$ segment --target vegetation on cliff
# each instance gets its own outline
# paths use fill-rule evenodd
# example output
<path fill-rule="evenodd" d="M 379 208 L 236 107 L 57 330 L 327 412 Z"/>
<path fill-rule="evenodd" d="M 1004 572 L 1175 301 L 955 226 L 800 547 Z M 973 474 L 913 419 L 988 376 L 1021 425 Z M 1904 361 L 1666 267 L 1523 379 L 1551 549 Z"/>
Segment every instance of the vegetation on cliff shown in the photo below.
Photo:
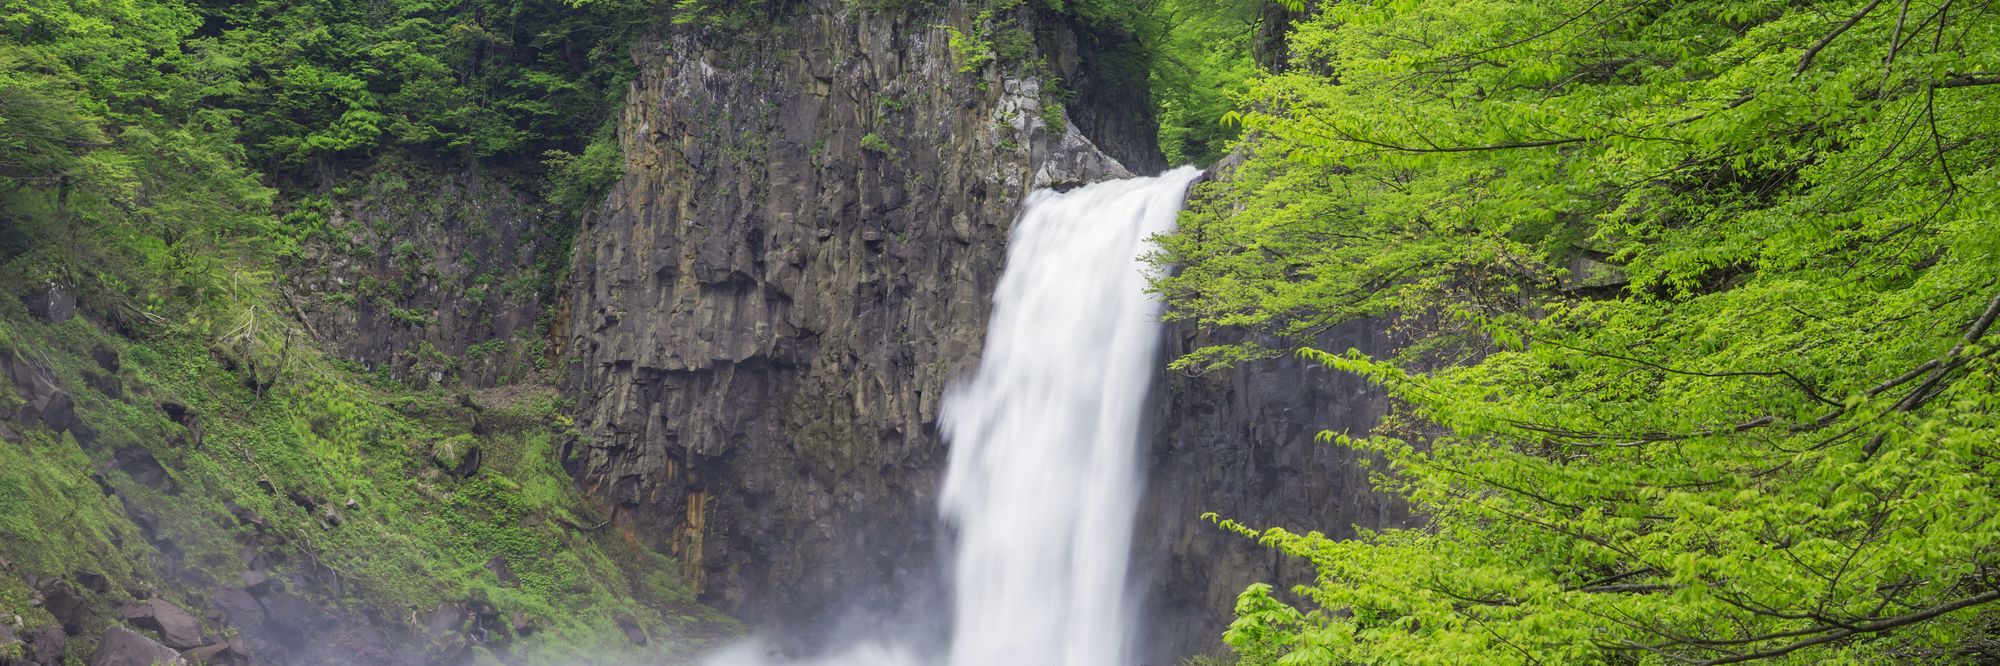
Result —
<path fill-rule="evenodd" d="M 204 643 L 241 635 L 264 661 L 318 660 L 300 650 L 340 650 L 381 663 L 476 656 L 548 659 L 638 651 L 669 653 L 727 632 L 727 621 L 695 604 L 678 580 L 678 564 L 603 523 L 560 466 L 560 448 L 576 437 L 559 400 L 530 366 L 522 383 L 483 391 L 421 390 L 333 355 L 284 288 L 286 263 L 331 240 L 325 220 L 349 202 L 347 183 L 380 163 L 491 171 L 569 212 L 592 200 L 617 161 L 606 123 L 631 66 L 625 43 L 651 16 L 649 2 L 598 2 L 581 8 L 558 2 L 221 3 L 124 0 L 109 2 L 13 2 L 0 7 L 0 294 L 0 387 L 0 522 L 0 611 L 23 616 L 23 632 L 59 625 L 52 644 L 80 662 L 122 605 L 138 599 L 223 611 L 199 627 Z M 242 644 L 212 659 L 241 658 Z"/>
<path fill-rule="evenodd" d="M 1797 3 L 1723 0 L 1677 3 L 1488 0 L 1456 3 L 1331 3 L 1295 29 L 1286 71 L 1255 80 L 1241 113 L 1250 159 L 1204 190 L 1159 259 L 1184 267 L 1161 284 L 1179 318 L 1260 328 L 1298 345 L 1334 322 L 1393 316 L 1410 344 L 1394 359 L 1304 348 L 1305 357 L 1374 379 L 1406 405 L 1371 436 L 1328 432 L 1327 440 L 1383 455 L 1380 485 L 1412 500 L 1427 522 L 1350 541 L 1222 522 L 1318 567 L 1318 582 L 1287 596 L 1262 585 L 1243 594 L 1228 639 L 1247 663 L 1914 663 L 1986 661 L 2000 656 L 1999 380 L 1994 329 L 2000 294 L 2000 19 L 1991 3 L 1865 0 Z M 1209 349 L 1176 362 L 1189 370 L 1285 351 L 1280 344 Z"/>

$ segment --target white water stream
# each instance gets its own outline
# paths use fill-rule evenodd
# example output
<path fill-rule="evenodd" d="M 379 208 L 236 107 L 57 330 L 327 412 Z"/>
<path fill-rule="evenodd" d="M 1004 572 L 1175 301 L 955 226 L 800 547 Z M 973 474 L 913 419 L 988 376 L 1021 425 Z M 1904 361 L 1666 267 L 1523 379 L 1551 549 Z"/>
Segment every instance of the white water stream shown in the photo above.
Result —
<path fill-rule="evenodd" d="M 1134 602 L 1126 579 L 1134 517 L 1142 487 L 1138 462 L 1139 426 L 1152 379 L 1157 374 L 1160 304 L 1146 292 L 1145 254 L 1151 235 L 1171 231 L 1189 185 L 1200 172 L 1190 166 L 1156 177 L 1099 183 L 1064 193 L 1042 191 L 1031 195 L 1012 234 L 1005 271 L 997 288 L 982 361 L 975 375 L 946 394 L 941 424 L 952 449 L 939 510 L 958 535 L 953 574 L 955 616 L 948 655 L 924 658 L 896 645 L 871 644 L 810 664 L 833 666 L 944 664 L 948 666 L 1130 666 Z M 761 646 L 743 645 L 710 658 L 708 666 L 750 666 L 765 663 Z"/>

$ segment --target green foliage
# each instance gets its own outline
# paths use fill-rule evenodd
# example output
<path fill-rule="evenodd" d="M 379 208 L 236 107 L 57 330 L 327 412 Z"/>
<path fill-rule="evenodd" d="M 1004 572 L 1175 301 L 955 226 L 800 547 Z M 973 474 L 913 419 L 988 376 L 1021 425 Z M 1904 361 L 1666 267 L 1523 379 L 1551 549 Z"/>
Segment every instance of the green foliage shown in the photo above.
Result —
<path fill-rule="evenodd" d="M 947 32 L 948 45 L 953 54 L 953 60 L 961 73 L 977 73 L 996 59 L 991 42 L 978 33 L 968 34 L 952 26 L 941 24 L 940 28 Z"/>
<path fill-rule="evenodd" d="M 465 355 L 469 358 L 500 354 L 506 351 L 508 344 L 507 340 L 500 338 L 496 338 L 468 346 Z"/>
<path fill-rule="evenodd" d="M 271 215 L 276 193 L 264 184 L 328 178 L 343 160 L 373 159 L 389 148 L 423 157 L 521 156 L 581 149 L 581 156 L 554 164 L 548 189 L 565 210 L 579 210 L 613 178 L 618 164 L 606 120 L 631 71 L 625 43 L 652 15 L 647 0 L 602 1 L 574 7 L 555 0 L 492 0 L 440 4 L 424 1 L 355 4 L 271 2 L 194 4 L 174 0 L 134 0 L 110 3 L 28 3 L 0 22 L 0 257 L 35 255 L 17 266 L 21 275 L 73 283 L 105 306 L 150 324 L 175 318 L 172 310 L 213 306 L 242 296 L 238 258 L 288 256 L 325 229 L 326 198 L 302 195 L 282 219 Z"/>
<path fill-rule="evenodd" d="M 1238 126 L 1224 122 L 1224 117 L 1235 108 L 1238 97 L 1247 92 L 1249 80 L 1260 72 L 1253 59 L 1253 45 L 1267 0 L 1159 0 L 1155 20 L 1167 26 L 1153 41 L 1149 80 L 1159 125 L 1159 145 L 1170 163 L 1208 164 L 1220 159 L 1241 131 Z"/>
<path fill-rule="evenodd" d="M 278 380 L 262 398 L 246 384 L 242 356 L 217 349 L 214 338 L 192 331 L 170 331 L 142 343 L 107 334 L 80 318 L 54 326 L 28 320 L 18 304 L 0 304 L 0 345 L 28 352 L 76 397 L 79 416 L 100 431 L 98 443 L 87 447 L 39 428 L 22 429 L 26 443 L 0 445 L 0 553 L 23 571 L 100 571 L 119 589 L 147 589 L 176 598 L 200 599 L 240 578 L 239 537 L 223 499 L 261 515 L 267 530 L 310 557 L 292 559 L 337 571 L 350 599 L 383 609 L 422 609 L 483 594 L 507 613 L 522 611 L 541 627 L 532 637 L 516 637 L 515 648 L 541 661 L 562 662 L 632 650 L 614 616 L 636 617 L 656 635 L 715 632 L 701 627 L 727 621 L 700 607 L 669 573 L 679 570 L 672 562 L 631 552 L 626 535 L 569 528 L 598 522 L 557 461 L 556 442 L 575 434 L 553 389 L 529 385 L 464 397 L 440 392 L 414 393 L 394 383 L 375 389 L 310 349 L 289 352 Z M 133 499 L 129 506 L 101 491 L 91 477 L 117 449 L 134 446 L 149 448 L 172 472 L 178 491 L 158 492 L 110 471 L 108 482 Z M 153 547 L 126 516 L 138 506 L 183 550 L 179 580 L 156 577 Z M 85 389 L 82 372 L 99 370 L 89 351 L 100 344 L 124 357 L 124 396 L 110 396 Z M 179 401 L 200 417 L 206 444 L 170 447 L 168 433 L 188 434 L 157 407 L 155 400 Z M 519 587 L 502 587 L 483 566 L 496 555 L 506 556 Z M 483 454 L 479 474 L 461 480 L 448 473 L 475 448 Z M 698 647 L 696 639 L 658 646 L 670 652 Z M 0 598 L 9 598 L 17 578 L 0 579 Z M 324 501 L 317 510 L 301 506 L 293 495 Z M 274 362 L 277 351 L 251 352 Z M 480 404 L 477 416 L 463 404 Z"/>
<path fill-rule="evenodd" d="M 582 142 L 606 116 L 607 100 L 617 97 L 631 66 L 622 44 L 650 18 L 655 6 L 646 0 L 618 0 L 571 4 L 555 0 L 485 0 L 445 3 L 416 0 L 358 4 L 268 1 L 203 7 L 204 18 L 221 27 L 218 35 L 191 39 L 184 48 L 201 56 L 205 75 L 216 80 L 208 98 L 241 111 L 245 143 L 260 157 L 283 169 L 323 168 L 330 159 L 361 157 L 376 149 L 397 147 L 425 153 L 482 157 L 532 155 Z"/>
<path fill-rule="evenodd" d="M 1254 60 L 1256 41 L 1266 28 L 1271 0 L 1074 0 L 1046 3 L 1052 10 L 1069 14 L 1115 41 L 1126 40 L 1124 49 L 1095 54 L 1094 65 L 1105 78 L 1128 77 L 1145 80 L 1158 126 L 1158 145 L 1171 163 L 1209 164 L 1219 159 L 1241 132 L 1241 127 L 1223 121 L 1260 71 Z M 1047 107 L 1070 102 L 1066 97 L 1058 102 L 1045 101 L 1045 117 L 1053 115 Z"/>
<path fill-rule="evenodd" d="M 1237 661 L 1218 654 L 1197 654 L 1184 657 L 1177 662 L 1175 666 L 1232 666 Z"/>
<path fill-rule="evenodd" d="M 866 11 L 890 13 L 899 12 L 911 12 L 937 4 L 938 0 L 846 0 L 849 4 Z"/>
<path fill-rule="evenodd" d="M 694 26 L 731 31 L 741 31 L 769 23 L 767 0 L 672 0 L 672 21 L 675 25 Z"/>
<path fill-rule="evenodd" d="M 1318 580 L 1287 602 L 1262 585 L 1243 594 L 1228 640 L 1249 663 L 1944 663 L 1992 658 L 2000 573 L 2000 377 L 1991 325 L 2000 300 L 2000 20 L 1991 4 L 1706 1 L 1664 4 L 1482 0 L 1470 3 L 1332 3 L 1293 36 L 1290 70 L 1254 81 L 1241 115 L 1255 153 L 1227 182 L 1206 186 L 1159 258 L 1183 269 L 1160 283 L 1177 319 L 1255 328 L 1305 346 L 1332 323 L 1392 315 L 1413 347 L 1394 359 L 1306 350 L 1305 357 L 1380 383 L 1405 406 L 1370 438 L 1323 437 L 1387 459 L 1382 486 L 1408 497 L 1428 523 L 1342 541 L 1280 529 L 1243 531 L 1318 568 Z M 1180 360 L 1184 367 L 1265 355 L 1268 349 L 1238 346 Z"/>
<path fill-rule="evenodd" d="M 895 152 L 894 147 L 884 138 L 879 134 L 871 132 L 863 136 L 860 140 L 860 146 L 865 150 L 884 155 L 890 155 Z"/>
<path fill-rule="evenodd" d="M 624 160 L 618 144 L 614 126 L 608 120 L 579 155 L 559 150 L 551 150 L 544 154 L 544 164 L 548 173 L 549 188 L 546 194 L 550 201 L 567 210 L 583 210 L 599 202 L 609 189 L 624 174 Z"/>

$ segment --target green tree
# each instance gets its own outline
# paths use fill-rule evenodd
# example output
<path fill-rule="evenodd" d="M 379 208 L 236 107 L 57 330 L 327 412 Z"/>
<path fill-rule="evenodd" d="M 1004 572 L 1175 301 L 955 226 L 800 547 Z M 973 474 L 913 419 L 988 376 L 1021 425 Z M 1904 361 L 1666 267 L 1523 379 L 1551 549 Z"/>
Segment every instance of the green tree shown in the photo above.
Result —
<path fill-rule="evenodd" d="M 1240 119 L 1253 135 L 1254 156 L 1225 182 L 1208 185 L 1158 259 L 1184 267 L 1159 283 L 1180 319 L 1256 328 L 1302 345 L 1334 322 L 1392 316 L 1411 345 L 1394 359 L 1304 349 L 1306 357 L 1377 381 L 1405 405 L 1371 437 L 1324 436 L 1388 459 L 1380 484 L 1410 499 L 1428 522 L 1347 541 L 1223 522 L 1317 566 L 1320 576 L 1289 602 L 1264 585 L 1245 592 L 1227 640 L 1251 663 L 1877 663 L 1995 659 L 2000 635 L 2000 377 L 1992 328 L 2000 303 L 2000 20 L 1992 3 L 1699 1 L 1683 3 L 1483 0 L 1457 3 L 1344 3 L 1328 6 L 1292 36 L 1289 70 L 1254 82 Z M 1177 362 L 1198 368 L 1283 351 L 1245 346 L 1207 350 Z"/>
<path fill-rule="evenodd" d="M 1157 12 L 1161 26 L 1149 78 L 1159 121 L 1159 145 L 1170 163 L 1208 164 L 1220 159 L 1241 131 L 1238 127 L 1223 122 L 1258 70 L 1253 57 L 1254 43 L 1269 0 L 1161 0 Z"/>

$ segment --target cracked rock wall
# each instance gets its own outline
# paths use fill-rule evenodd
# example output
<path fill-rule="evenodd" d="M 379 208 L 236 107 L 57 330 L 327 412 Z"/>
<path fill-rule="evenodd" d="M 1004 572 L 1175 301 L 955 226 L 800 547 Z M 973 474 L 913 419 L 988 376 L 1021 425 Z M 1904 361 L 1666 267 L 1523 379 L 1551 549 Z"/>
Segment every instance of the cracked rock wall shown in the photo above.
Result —
<path fill-rule="evenodd" d="M 977 362 L 992 290 L 1003 268 L 1007 235 L 1019 203 L 1030 190 L 1129 175 L 1119 161 L 1098 151 L 1075 122 L 1044 123 L 1044 81 L 1018 65 L 961 73 L 940 24 L 968 26 L 974 9 L 957 0 L 931 12 L 867 12 L 840 0 L 797 2 L 763 35 L 727 35 L 679 29 L 635 48 L 641 75 L 632 85 L 620 127 L 627 172 L 578 236 L 567 321 L 565 391 L 576 397 L 583 438 L 565 452 L 566 465 L 615 517 L 678 557 L 702 599 L 779 635 L 813 636 L 853 608 L 892 608 L 912 581 L 933 582 L 940 538 L 933 502 L 947 454 L 935 427 L 942 390 Z M 1075 27 L 1029 16 L 1053 68 L 1086 61 Z M 1124 99 L 1130 118 L 1151 128 L 1143 96 Z M 1126 156 L 1134 165 L 1159 166 L 1149 145 Z"/>

